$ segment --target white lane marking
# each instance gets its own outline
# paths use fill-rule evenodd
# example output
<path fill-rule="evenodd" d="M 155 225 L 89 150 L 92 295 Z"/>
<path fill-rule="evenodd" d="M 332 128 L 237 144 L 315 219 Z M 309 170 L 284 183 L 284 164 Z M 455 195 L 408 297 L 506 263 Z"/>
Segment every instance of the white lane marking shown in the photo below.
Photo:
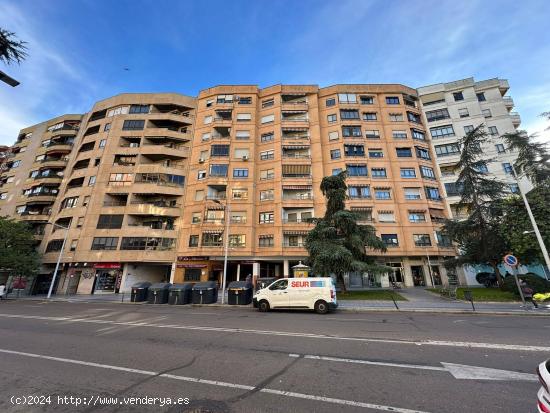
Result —
<path fill-rule="evenodd" d="M 288 397 L 305 399 L 342 405 L 361 407 L 378 410 L 400 413 L 428 413 L 428 412 L 390 406 L 361 402 L 351 400 L 339 399 L 274 389 L 264 388 L 227 382 L 203 379 L 157 372 L 128 368 L 124 367 L 77 360 L 16 351 L 5 349 L 0 349 L 0 353 L 10 354 L 15 355 L 73 364 L 126 372 L 151 376 L 157 376 L 165 378 L 215 386 L 246 390 L 251 392 L 255 390 L 264 393 L 274 394 Z"/>
<path fill-rule="evenodd" d="M 478 380 L 523 381 L 538 381 L 538 376 L 534 374 L 511 371 L 482 367 L 442 362 L 441 363 L 444 367 L 395 363 L 381 362 L 357 359 L 341 358 L 325 356 L 309 355 L 303 355 L 292 353 L 288 357 L 317 360 L 360 364 L 375 365 L 389 367 L 405 368 L 449 372 L 456 379 Z"/>
<path fill-rule="evenodd" d="M 162 324 L 127 322 L 86 318 L 52 317 L 28 315 L 10 314 L 0 314 L 0 317 L 11 318 L 32 319 L 50 321 L 66 321 L 99 324 L 106 324 L 126 326 L 135 326 L 189 330 L 216 332 L 223 332 L 264 335 L 277 336 L 296 337 L 313 339 L 334 340 L 362 342 L 382 343 L 404 345 L 421 345 L 459 347 L 465 348 L 492 349 L 518 351 L 550 352 L 550 347 L 492 343 L 472 342 L 457 342 L 434 340 L 409 341 L 405 340 L 337 336 L 321 334 L 248 329 L 234 328 L 169 324 Z"/>

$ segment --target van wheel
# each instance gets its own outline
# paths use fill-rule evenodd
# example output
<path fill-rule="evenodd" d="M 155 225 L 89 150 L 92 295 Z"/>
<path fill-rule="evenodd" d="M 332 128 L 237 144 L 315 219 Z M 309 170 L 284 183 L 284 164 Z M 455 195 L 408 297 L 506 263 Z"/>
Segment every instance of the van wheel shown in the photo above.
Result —
<path fill-rule="evenodd" d="M 267 312 L 270 310 L 270 306 L 268 302 L 269 301 L 263 300 L 262 299 L 259 303 L 258 307 L 260 312 Z"/>
<path fill-rule="evenodd" d="M 328 311 L 328 306 L 326 302 L 322 300 L 320 300 L 316 302 L 314 308 L 316 313 L 317 312 L 319 314 L 326 314 Z"/>

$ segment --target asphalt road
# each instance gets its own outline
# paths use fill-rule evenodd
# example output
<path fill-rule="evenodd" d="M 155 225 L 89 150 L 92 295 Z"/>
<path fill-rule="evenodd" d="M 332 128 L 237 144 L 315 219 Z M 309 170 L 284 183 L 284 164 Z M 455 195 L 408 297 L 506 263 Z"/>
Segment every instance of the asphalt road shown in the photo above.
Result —
<path fill-rule="evenodd" d="M 534 412 L 538 387 L 534 374 L 536 365 L 550 356 L 550 317 L 372 313 L 333 313 L 324 316 L 305 312 L 285 312 L 259 313 L 251 309 L 97 303 L 60 303 L 5 301 L 0 303 L 0 412 L 124 412 L 135 411 L 215 413 L 220 412 L 418 412 Z"/>

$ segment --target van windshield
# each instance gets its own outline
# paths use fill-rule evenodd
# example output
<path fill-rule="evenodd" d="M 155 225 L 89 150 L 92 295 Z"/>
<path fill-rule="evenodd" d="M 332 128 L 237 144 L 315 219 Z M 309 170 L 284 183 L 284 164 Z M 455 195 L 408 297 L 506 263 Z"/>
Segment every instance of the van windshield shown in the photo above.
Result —
<path fill-rule="evenodd" d="M 269 287 L 270 290 L 284 290 L 286 289 L 288 284 L 288 280 L 284 279 L 286 280 L 280 280 L 276 282 Z"/>

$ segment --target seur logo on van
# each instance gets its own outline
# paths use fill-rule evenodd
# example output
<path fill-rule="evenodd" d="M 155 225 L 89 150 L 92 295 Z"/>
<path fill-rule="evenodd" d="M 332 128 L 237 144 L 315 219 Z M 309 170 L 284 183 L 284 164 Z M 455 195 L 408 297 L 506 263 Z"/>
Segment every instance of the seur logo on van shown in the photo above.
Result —
<path fill-rule="evenodd" d="M 294 288 L 299 287 L 324 287 L 324 281 L 292 281 L 290 286 Z"/>

